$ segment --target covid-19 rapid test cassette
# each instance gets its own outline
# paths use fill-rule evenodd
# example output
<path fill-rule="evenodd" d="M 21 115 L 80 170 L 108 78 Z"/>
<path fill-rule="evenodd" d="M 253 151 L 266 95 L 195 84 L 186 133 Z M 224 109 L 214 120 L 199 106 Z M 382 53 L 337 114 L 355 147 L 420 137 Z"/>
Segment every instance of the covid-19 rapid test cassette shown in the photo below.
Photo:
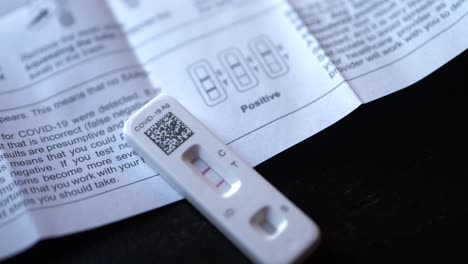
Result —
<path fill-rule="evenodd" d="M 127 142 L 143 157 L 146 162 L 161 174 L 166 181 L 191 203 L 246 255 L 251 260 L 258 263 L 290 263 L 300 260 L 315 248 L 319 239 L 319 230 L 313 221 L 255 171 L 244 162 L 213 134 L 196 118 L 174 99 L 168 96 L 158 96 L 133 114 L 125 124 L 124 131 Z"/>

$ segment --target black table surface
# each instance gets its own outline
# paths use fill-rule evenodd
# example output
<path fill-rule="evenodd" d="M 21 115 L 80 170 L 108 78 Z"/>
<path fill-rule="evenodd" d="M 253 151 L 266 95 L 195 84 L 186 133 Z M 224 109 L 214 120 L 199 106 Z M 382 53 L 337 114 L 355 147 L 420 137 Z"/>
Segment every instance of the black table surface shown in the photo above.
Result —
<path fill-rule="evenodd" d="M 468 50 L 422 80 L 403 90 L 362 106 L 330 127 L 255 167 L 257 171 L 294 202 L 319 224 L 322 234 L 322 241 L 317 251 L 305 261 L 319 263 L 368 262 L 376 263 L 400 261 L 408 259 L 433 262 L 441 260 L 447 261 L 460 257 L 467 261 L 468 235 L 468 171 L 467 167 L 468 149 L 468 115 L 467 104 Z M 48 263 L 158 263 L 198 262 L 211 263 L 248 263 L 244 256 L 185 200 L 132 218 L 89 231 L 61 238 L 45 240 L 5 262 L 14 263 L 41 261 Z"/>

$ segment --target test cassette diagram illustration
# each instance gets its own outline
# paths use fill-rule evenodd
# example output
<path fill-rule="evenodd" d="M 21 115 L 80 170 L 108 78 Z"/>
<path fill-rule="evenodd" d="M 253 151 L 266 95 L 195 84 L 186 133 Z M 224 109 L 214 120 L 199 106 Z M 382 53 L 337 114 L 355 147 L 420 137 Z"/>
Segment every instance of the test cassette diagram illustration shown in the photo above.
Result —
<path fill-rule="evenodd" d="M 221 67 L 217 67 L 209 61 L 205 59 L 196 62 L 188 67 L 188 72 L 194 84 L 204 101 L 208 106 L 214 106 L 228 99 L 228 93 L 233 91 L 244 92 L 253 88 L 259 85 L 260 80 L 257 75 L 263 70 L 265 76 L 271 79 L 277 78 L 287 73 L 289 69 L 285 59 L 278 49 L 268 37 L 264 36 L 260 36 L 249 41 L 248 46 L 249 48 L 247 56 L 237 47 L 229 48 L 218 53 L 217 58 Z"/>
<path fill-rule="evenodd" d="M 240 91 L 245 91 L 254 87 L 258 85 L 258 80 L 253 73 L 243 55 L 237 48 L 231 48 L 219 54 L 219 58 L 224 68 L 228 73 L 232 81 L 236 87 Z"/>
<path fill-rule="evenodd" d="M 227 99 L 227 94 L 225 90 L 208 61 L 203 60 L 197 62 L 193 65 L 189 66 L 188 71 L 191 77 L 201 96 L 207 105 L 213 106 Z"/>
<path fill-rule="evenodd" d="M 282 56 L 278 53 L 270 39 L 265 36 L 260 36 L 250 42 L 249 46 L 252 51 L 259 62 L 263 69 L 270 78 L 276 78 L 281 76 L 287 73 L 289 69 Z"/>

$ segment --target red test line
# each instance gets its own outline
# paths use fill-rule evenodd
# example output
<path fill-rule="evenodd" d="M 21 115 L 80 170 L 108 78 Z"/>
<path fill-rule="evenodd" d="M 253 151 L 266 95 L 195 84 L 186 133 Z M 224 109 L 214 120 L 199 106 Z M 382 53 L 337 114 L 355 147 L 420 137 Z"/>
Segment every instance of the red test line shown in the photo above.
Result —
<path fill-rule="evenodd" d="M 216 184 L 217 189 L 220 185 L 221 187 L 221 185 L 224 181 L 224 179 L 222 180 Z"/>
<path fill-rule="evenodd" d="M 210 167 L 207 167 L 203 172 L 202 170 L 202 175 L 205 175 L 210 169 Z"/>

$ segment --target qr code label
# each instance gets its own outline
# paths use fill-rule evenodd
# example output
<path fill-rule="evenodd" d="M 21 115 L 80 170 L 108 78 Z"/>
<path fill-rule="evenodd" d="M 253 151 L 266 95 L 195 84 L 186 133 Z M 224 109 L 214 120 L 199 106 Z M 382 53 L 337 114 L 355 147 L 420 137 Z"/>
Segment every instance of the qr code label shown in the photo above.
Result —
<path fill-rule="evenodd" d="M 143 133 L 150 138 L 158 147 L 168 155 L 181 145 L 189 138 L 195 133 L 186 125 L 175 115 L 171 112 L 168 112 L 152 126 Z"/>

